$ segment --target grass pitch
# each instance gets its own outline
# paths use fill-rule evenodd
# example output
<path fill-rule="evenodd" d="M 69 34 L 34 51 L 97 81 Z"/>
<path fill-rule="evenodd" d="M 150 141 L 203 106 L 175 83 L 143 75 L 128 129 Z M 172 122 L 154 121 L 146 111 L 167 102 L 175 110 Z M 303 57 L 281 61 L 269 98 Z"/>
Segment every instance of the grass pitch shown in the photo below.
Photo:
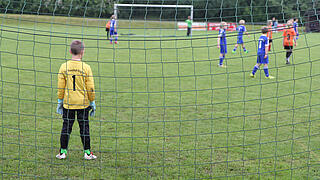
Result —
<path fill-rule="evenodd" d="M 77 179 L 198 179 L 203 178 L 230 179 L 316 179 L 320 178 L 319 164 L 320 160 L 320 61 L 319 42 L 320 34 L 301 34 L 291 60 L 292 65 L 286 65 L 281 33 L 275 33 L 270 58 L 269 71 L 275 80 L 265 80 L 263 71 L 258 71 L 255 80 L 248 77 L 256 61 L 256 47 L 260 32 L 244 38 L 249 54 L 244 54 L 239 47 L 236 54 L 230 53 L 236 41 L 236 36 L 228 36 L 228 52 L 225 62 L 227 68 L 218 68 L 219 52 L 216 46 L 216 32 L 193 31 L 193 38 L 185 37 L 186 32 L 173 30 L 174 24 L 166 22 L 145 24 L 137 22 L 128 25 L 128 21 L 120 21 L 119 38 L 120 45 L 111 45 L 105 40 L 104 21 L 57 17 L 2 15 L 0 19 L 1 23 L 0 38 L 1 106 L 1 170 L 2 179 L 30 178 Z M 57 98 L 57 75 L 60 65 L 70 58 L 69 45 L 74 38 L 84 40 L 86 47 L 84 61 L 90 65 L 95 77 L 97 113 L 95 117 L 90 119 L 91 146 L 98 159 L 94 161 L 83 161 L 83 153 L 77 123 L 75 123 L 70 140 L 67 160 L 59 160 L 55 158 L 60 146 L 59 140 L 62 123 L 61 117 L 55 113 Z M 250 26 L 249 29 L 259 29 L 259 26 Z M 142 29 L 145 28 L 160 27 L 164 29 Z"/>

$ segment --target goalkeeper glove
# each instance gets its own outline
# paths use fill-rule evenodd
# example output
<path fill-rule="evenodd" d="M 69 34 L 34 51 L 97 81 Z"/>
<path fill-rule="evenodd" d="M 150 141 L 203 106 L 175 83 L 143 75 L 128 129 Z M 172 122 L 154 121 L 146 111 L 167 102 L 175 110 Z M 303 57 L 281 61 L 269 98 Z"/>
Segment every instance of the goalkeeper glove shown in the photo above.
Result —
<path fill-rule="evenodd" d="M 57 109 L 57 113 L 62 115 L 63 113 L 63 99 L 58 99 Z"/>
<path fill-rule="evenodd" d="M 92 110 L 91 109 L 90 115 L 91 117 L 95 116 L 96 106 L 95 101 L 91 101 L 93 102 L 90 102 L 90 106 Z"/>

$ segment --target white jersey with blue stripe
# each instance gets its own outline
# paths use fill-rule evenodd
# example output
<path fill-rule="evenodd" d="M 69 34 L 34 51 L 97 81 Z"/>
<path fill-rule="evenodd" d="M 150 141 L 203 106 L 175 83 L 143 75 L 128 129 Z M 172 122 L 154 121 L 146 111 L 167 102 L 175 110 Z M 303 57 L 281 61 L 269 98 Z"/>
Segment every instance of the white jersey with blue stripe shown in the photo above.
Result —
<path fill-rule="evenodd" d="M 219 35 L 218 36 L 220 39 L 220 44 L 226 44 L 226 30 L 222 28 L 219 30 Z"/>
<path fill-rule="evenodd" d="M 293 23 L 293 27 L 296 33 L 298 32 L 298 24 L 299 23 L 295 22 Z"/>
<path fill-rule="evenodd" d="M 112 19 L 110 23 L 110 30 L 114 30 L 116 27 L 116 20 Z"/>

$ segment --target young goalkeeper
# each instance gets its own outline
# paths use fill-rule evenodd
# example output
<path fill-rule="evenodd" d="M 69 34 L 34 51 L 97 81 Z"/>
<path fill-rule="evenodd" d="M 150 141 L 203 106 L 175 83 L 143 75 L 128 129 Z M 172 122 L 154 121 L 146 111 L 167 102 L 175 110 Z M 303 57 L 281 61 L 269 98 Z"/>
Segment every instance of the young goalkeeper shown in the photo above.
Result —
<path fill-rule="evenodd" d="M 273 79 L 274 77 L 269 75 L 268 66 L 269 60 L 268 58 L 269 42 L 267 35 L 267 34 L 269 30 L 267 27 L 263 27 L 262 30 L 262 34 L 259 39 L 258 42 L 257 62 L 257 63 L 254 67 L 252 72 L 250 75 L 253 79 L 255 76 L 255 74 L 257 70 L 258 70 L 262 63 L 264 66 L 265 77 L 268 79 Z"/>
<path fill-rule="evenodd" d="M 223 65 L 223 61 L 225 57 L 225 56 L 227 53 L 227 47 L 226 34 L 227 24 L 226 22 L 222 22 L 220 23 L 220 27 L 217 43 L 217 47 L 221 49 L 220 50 L 219 62 L 218 66 L 221 67 L 225 68 L 227 66 Z"/>
<path fill-rule="evenodd" d="M 245 47 L 243 39 L 243 34 L 245 33 L 249 38 L 249 35 L 247 31 L 246 32 L 246 27 L 244 26 L 245 24 L 245 20 L 240 20 L 239 22 L 240 26 L 238 27 L 237 28 L 238 34 L 237 39 L 237 43 L 234 48 L 232 52 L 233 53 L 235 53 L 239 45 L 241 45 L 245 53 L 249 53 L 248 52 Z"/>
<path fill-rule="evenodd" d="M 192 21 L 191 16 L 188 16 L 188 19 L 184 21 L 187 23 L 187 36 L 190 36 L 191 35 L 192 27 Z"/>
<path fill-rule="evenodd" d="M 91 109 L 90 116 L 94 116 L 96 110 L 95 99 L 94 85 L 94 81 L 92 73 L 90 66 L 85 63 L 81 61 L 84 54 L 84 44 L 78 40 L 74 40 L 70 46 L 70 52 L 72 56 L 72 59 L 61 65 L 58 76 L 58 98 L 57 113 L 62 115 L 63 121 L 63 125 L 60 138 L 60 153 L 55 156 L 59 159 L 65 159 L 67 154 L 68 144 L 70 135 L 72 131 L 72 127 L 75 120 L 76 114 L 80 130 L 80 135 L 84 150 L 84 158 L 88 160 L 92 159 L 96 159 L 96 156 L 92 154 L 90 145 L 89 122 L 89 112 Z"/>

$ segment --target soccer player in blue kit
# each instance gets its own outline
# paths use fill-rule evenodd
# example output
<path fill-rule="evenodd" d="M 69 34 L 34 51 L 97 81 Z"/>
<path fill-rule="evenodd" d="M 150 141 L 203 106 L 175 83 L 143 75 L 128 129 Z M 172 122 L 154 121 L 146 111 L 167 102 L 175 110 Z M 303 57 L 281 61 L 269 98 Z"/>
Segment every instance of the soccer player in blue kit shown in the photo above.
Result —
<path fill-rule="evenodd" d="M 243 40 L 243 36 L 244 32 L 249 38 L 249 35 L 246 30 L 246 27 L 244 26 L 245 22 L 244 20 L 240 20 L 239 22 L 240 26 L 238 28 L 237 26 L 238 35 L 237 39 L 237 43 L 234 48 L 232 52 L 233 53 L 235 53 L 239 45 L 241 45 L 245 53 L 249 53 L 248 52 L 245 47 L 244 44 Z"/>
<path fill-rule="evenodd" d="M 252 72 L 250 75 L 250 77 L 254 78 L 257 70 L 258 70 L 262 63 L 264 66 L 263 70 L 264 68 L 265 77 L 268 79 L 273 79 L 274 77 L 269 75 L 268 66 L 269 61 L 268 57 L 269 41 L 267 36 L 268 30 L 268 28 L 267 27 L 263 27 L 262 30 L 262 34 L 259 39 L 258 42 L 257 62 L 257 63 L 254 67 Z"/>
<path fill-rule="evenodd" d="M 114 41 L 116 45 L 117 43 L 118 36 L 117 29 L 117 24 L 115 15 L 113 15 L 111 16 L 110 27 L 110 44 L 112 44 L 113 37 L 115 39 Z"/>
<path fill-rule="evenodd" d="M 220 48 L 219 65 L 218 63 L 219 67 L 225 67 L 227 66 L 223 65 L 223 61 L 225 57 L 225 54 L 227 54 L 227 49 L 226 34 L 227 24 L 226 22 L 222 22 L 220 23 L 220 27 L 217 43 L 217 47 Z"/>
<path fill-rule="evenodd" d="M 298 19 L 296 18 L 293 22 L 293 27 L 296 34 L 296 39 L 300 38 L 299 37 L 298 26 Z"/>

